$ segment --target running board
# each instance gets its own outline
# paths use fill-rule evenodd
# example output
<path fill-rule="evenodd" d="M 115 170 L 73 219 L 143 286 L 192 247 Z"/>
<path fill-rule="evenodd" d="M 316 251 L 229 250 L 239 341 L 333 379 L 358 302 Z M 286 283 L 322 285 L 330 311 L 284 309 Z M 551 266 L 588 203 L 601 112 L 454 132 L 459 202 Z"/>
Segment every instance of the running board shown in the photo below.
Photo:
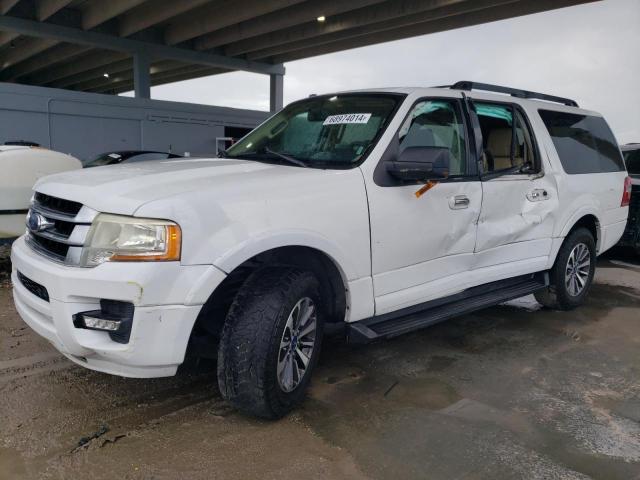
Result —
<path fill-rule="evenodd" d="M 548 286 L 549 280 L 547 271 L 535 274 L 516 277 L 471 288 L 451 296 L 435 300 L 387 314 L 356 322 L 348 326 L 347 336 L 350 343 L 361 344 L 384 338 L 390 338 L 430 326 L 449 319 L 531 294 Z"/>

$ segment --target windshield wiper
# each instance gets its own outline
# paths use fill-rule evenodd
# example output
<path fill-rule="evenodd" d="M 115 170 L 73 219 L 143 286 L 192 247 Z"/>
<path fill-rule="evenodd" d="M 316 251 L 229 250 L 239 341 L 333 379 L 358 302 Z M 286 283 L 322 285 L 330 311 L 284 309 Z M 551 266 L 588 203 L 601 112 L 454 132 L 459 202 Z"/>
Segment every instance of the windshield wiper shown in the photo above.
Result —
<path fill-rule="evenodd" d="M 292 164 L 303 167 L 308 167 L 308 164 L 301 160 L 287 154 L 275 151 L 267 147 L 264 147 L 264 152 L 278 157 Z"/>

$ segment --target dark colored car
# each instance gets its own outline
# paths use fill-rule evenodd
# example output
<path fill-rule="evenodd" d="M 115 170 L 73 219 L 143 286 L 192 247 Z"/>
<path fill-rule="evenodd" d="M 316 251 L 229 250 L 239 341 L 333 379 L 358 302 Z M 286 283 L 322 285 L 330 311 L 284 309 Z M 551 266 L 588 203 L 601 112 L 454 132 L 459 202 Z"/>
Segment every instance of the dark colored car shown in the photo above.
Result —
<path fill-rule="evenodd" d="M 640 256 L 640 142 L 621 146 L 627 169 L 632 181 L 632 192 L 627 227 L 621 240 L 620 245 L 634 248 Z"/>
<path fill-rule="evenodd" d="M 145 161 L 163 160 L 171 158 L 183 158 L 183 156 L 167 152 L 133 150 L 131 151 L 125 151 L 109 152 L 98 155 L 98 156 L 84 165 L 84 168 L 86 168 L 124 163 L 129 163 Z"/>

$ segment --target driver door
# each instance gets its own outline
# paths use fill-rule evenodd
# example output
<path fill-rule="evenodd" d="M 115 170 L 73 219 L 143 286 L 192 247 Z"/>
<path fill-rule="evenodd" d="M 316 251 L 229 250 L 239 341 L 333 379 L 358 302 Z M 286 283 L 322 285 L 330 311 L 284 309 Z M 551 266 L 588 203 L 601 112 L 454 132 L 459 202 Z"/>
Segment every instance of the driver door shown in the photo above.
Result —
<path fill-rule="evenodd" d="M 465 288 L 464 275 L 472 268 L 478 218 L 481 210 L 482 190 L 480 181 L 474 170 L 476 163 L 471 160 L 467 124 L 460 98 L 427 98 L 419 100 L 413 105 L 375 171 L 367 187 L 370 209 L 372 264 L 376 315 L 387 313 L 461 291 Z M 450 175 L 418 198 L 415 194 L 425 183 L 404 183 L 388 176 L 383 161 L 391 155 L 397 155 L 409 147 L 446 147 L 451 155 Z"/>

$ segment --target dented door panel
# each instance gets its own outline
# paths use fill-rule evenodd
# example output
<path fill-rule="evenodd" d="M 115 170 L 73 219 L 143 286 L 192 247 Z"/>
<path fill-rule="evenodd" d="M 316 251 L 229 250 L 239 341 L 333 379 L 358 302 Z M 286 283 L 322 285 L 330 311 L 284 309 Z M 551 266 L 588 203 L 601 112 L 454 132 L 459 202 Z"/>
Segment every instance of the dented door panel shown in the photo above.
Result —
<path fill-rule="evenodd" d="M 552 176 L 543 176 L 533 177 L 519 175 L 502 177 L 482 182 L 483 204 L 479 220 L 475 252 L 480 253 L 494 248 L 522 242 L 531 242 L 530 248 L 523 250 L 524 258 L 530 258 L 549 255 L 550 244 L 533 241 L 552 238 L 558 210 L 559 202 L 555 180 Z"/>

